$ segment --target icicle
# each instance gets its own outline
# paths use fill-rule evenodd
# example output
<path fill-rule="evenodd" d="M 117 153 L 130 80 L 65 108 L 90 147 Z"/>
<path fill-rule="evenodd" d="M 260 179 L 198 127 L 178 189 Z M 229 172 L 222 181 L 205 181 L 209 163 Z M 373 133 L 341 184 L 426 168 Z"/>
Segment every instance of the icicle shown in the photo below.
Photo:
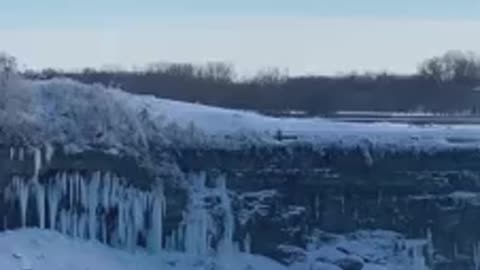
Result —
<path fill-rule="evenodd" d="M 61 190 L 61 195 L 63 196 L 67 196 L 68 186 L 68 181 L 66 173 L 57 173 L 56 177 L 56 181 L 60 182 Z"/>
<path fill-rule="evenodd" d="M 80 204 L 84 209 L 88 209 L 88 191 L 86 182 L 84 178 L 80 176 L 79 181 L 79 185 L 80 193 L 79 198 L 80 196 Z"/>
<path fill-rule="evenodd" d="M 77 204 L 78 205 L 82 205 L 81 190 L 81 177 L 80 173 L 76 172 L 74 176 L 74 184 L 75 200 Z"/>
<path fill-rule="evenodd" d="M 224 176 L 222 176 L 217 179 L 218 192 L 219 190 L 221 200 L 221 204 L 224 212 L 223 233 L 223 237 L 222 242 L 220 248 L 221 252 L 230 253 L 234 252 L 234 245 L 233 238 L 235 226 L 234 216 L 232 211 L 231 202 L 226 185 L 226 180 Z"/>
<path fill-rule="evenodd" d="M 15 158 L 15 149 L 14 147 L 10 147 L 10 154 L 9 156 L 10 160 L 14 160 Z"/>
<path fill-rule="evenodd" d="M 112 179 L 108 173 L 106 176 L 105 174 L 104 180 L 110 181 L 111 185 L 110 202 L 110 206 L 112 206 L 117 205 L 117 204 L 119 200 L 118 198 L 119 194 L 118 185 L 119 187 L 118 179 Z"/>
<path fill-rule="evenodd" d="M 69 188 L 68 194 L 69 202 L 69 206 L 72 210 L 74 207 L 74 177 L 70 175 L 69 177 L 68 175 L 68 190 Z"/>
<path fill-rule="evenodd" d="M 39 173 L 41 169 L 42 165 L 42 159 L 41 150 L 37 148 L 35 148 L 33 149 L 34 155 L 34 175 L 32 180 L 35 182 L 39 181 L 38 180 Z"/>
<path fill-rule="evenodd" d="M 134 198 L 132 198 L 133 202 L 133 210 L 134 222 L 135 230 L 136 232 L 140 232 L 143 228 L 144 224 L 145 208 L 143 207 L 142 196 L 141 192 L 135 192 L 134 190 Z"/>
<path fill-rule="evenodd" d="M 88 185 L 88 213 L 89 215 L 88 220 L 88 224 L 89 238 L 92 239 L 96 239 L 97 235 L 97 215 L 96 210 L 97 212 L 98 198 L 98 190 L 100 182 L 100 172 L 96 172 L 92 177 L 91 181 Z M 120 216 L 120 212 L 119 210 L 119 214 Z"/>
<path fill-rule="evenodd" d="M 79 214 L 78 225 L 78 237 L 82 239 L 88 239 L 87 234 L 87 229 L 86 231 L 87 225 L 87 221 L 88 219 L 86 215 L 85 214 L 81 214 L 80 216 Z"/>
<path fill-rule="evenodd" d="M 174 242 L 175 236 L 175 231 L 173 231 L 171 235 L 167 236 L 165 240 L 165 250 L 170 251 L 176 250 Z"/>
<path fill-rule="evenodd" d="M 29 192 L 29 188 L 28 186 L 22 178 L 18 177 L 14 177 L 13 179 L 13 183 L 20 206 L 20 210 L 21 222 L 22 227 L 26 227 L 26 221 L 27 211 Z"/>
<path fill-rule="evenodd" d="M 203 255 L 207 254 L 209 250 L 208 227 L 208 213 L 204 206 L 204 196 L 206 192 L 205 183 L 206 179 L 205 174 L 200 174 L 200 175 L 191 177 L 190 181 L 192 181 L 193 188 L 190 192 L 190 199 L 186 219 L 186 227 L 185 244 L 184 244 L 186 252 L 193 255 Z"/>
<path fill-rule="evenodd" d="M 111 178 L 105 176 L 102 182 L 102 208 L 106 210 L 107 209 L 111 207 L 112 205 L 110 201 L 111 193 Z"/>
<path fill-rule="evenodd" d="M 245 237 L 243 242 L 244 252 L 248 254 L 251 254 L 251 238 L 249 233 L 247 233 Z"/>
<path fill-rule="evenodd" d="M 20 147 L 22 148 L 19 148 L 18 158 L 20 161 L 24 161 L 25 159 L 25 155 L 24 148 Z"/>
<path fill-rule="evenodd" d="M 54 148 L 51 144 L 46 144 L 45 147 L 45 161 L 48 163 L 50 163 L 54 154 L 55 149 Z"/>
<path fill-rule="evenodd" d="M 51 181 L 47 192 L 48 203 L 49 213 L 49 225 L 51 230 L 55 230 L 56 228 L 56 218 L 58 211 L 59 204 L 61 197 L 60 191 L 55 182 Z M 56 179 L 59 179 L 59 176 L 57 175 Z"/>
<path fill-rule="evenodd" d="M 158 186 L 153 199 L 152 206 L 152 214 L 150 243 L 150 247 L 154 252 L 158 252 L 162 250 L 163 222 L 165 200 L 163 192 L 163 187 Z"/>
<path fill-rule="evenodd" d="M 103 244 L 107 244 L 107 224 L 106 222 L 102 222 L 102 237 L 101 241 Z"/>
<path fill-rule="evenodd" d="M 118 209 L 117 222 L 117 238 L 119 242 L 119 244 L 123 244 L 125 243 L 126 235 L 125 237 L 126 227 L 124 215 L 125 214 L 124 207 L 124 202 L 123 200 L 119 200 L 117 208 Z"/>
<path fill-rule="evenodd" d="M 69 221 L 71 228 L 71 233 L 73 237 L 77 238 L 78 236 L 78 225 L 79 225 L 77 212 L 74 210 L 72 211 L 71 209 L 70 214 L 70 223 Z"/>
<path fill-rule="evenodd" d="M 46 215 L 45 206 L 45 189 L 40 183 L 36 182 L 34 189 L 35 191 L 37 208 L 39 223 L 39 227 L 42 229 L 46 228 L 45 227 L 45 213 Z"/>
<path fill-rule="evenodd" d="M 60 213 L 60 232 L 65 235 L 69 233 L 69 219 L 68 212 L 65 210 L 61 210 Z"/>

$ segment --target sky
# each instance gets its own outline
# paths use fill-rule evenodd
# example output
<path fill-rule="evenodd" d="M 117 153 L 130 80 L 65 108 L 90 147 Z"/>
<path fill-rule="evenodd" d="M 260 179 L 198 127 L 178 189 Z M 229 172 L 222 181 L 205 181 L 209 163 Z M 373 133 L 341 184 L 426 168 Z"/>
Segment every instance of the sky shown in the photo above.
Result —
<path fill-rule="evenodd" d="M 440 54 L 452 49 L 480 52 L 480 0 L 250 0 L 89 0 L 0 0 L 0 50 L 16 56 L 23 67 L 44 68 L 80 69 L 87 66 L 92 67 L 119 66 L 127 68 L 138 67 L 157 62 L 190 62 L 199 64 L 211 61 L 224 61 L 234 64 L 240 74 L 252 74 L 261 69 L 277 67 L 293 75 L 320 74 L 328 75 L 349 72 L 372 72 L 385 71 L 405 74 L 415 72 L 417 66 L 423 59 Z"/>

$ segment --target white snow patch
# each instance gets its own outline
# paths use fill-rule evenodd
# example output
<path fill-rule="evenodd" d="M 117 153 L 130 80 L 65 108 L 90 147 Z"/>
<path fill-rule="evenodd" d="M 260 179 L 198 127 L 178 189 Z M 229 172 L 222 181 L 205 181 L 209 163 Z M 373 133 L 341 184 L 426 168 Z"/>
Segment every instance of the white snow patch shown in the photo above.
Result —
<path fill-rule="evenodd" d="M 205 269 L 232 270 L 286 270 L 286 268 L 271 260 L 263 257 L 244 254 L 239 254 L 214 258 L 204 258 L 189 256 L 183 254 L 166 252 L 156 255 L 152 255 L 142 250 L 137 250 L 133 253 L 110 248 L 97 242 L 86 241 L 72 238 L 55 232 L 36 229 L 25 229 L 16 231 L 9 231 L 0 233 L 0 269 L 43 270 L 135 270 L 139 269 L 146 270 L 201 270 Z M 216 268 L 208 268 L 213 266 Z"/>
<path fill-rule="evenodd" d="M 307 250 L 305 265 L 311 265 L 315 270 L 315 263 L 321 262 L 325 264 L 335 265 L 340 260 L 349 258 L 355 260 L 363 262 L 364 269 L 375 270 L 385 269 L 394 270 L 427 270 L 425 249 L 428 244 L 428 240 L 406 239 L 399 234 L 388 231 L 360 231 L 355 233 L 347 235 L 330 235 L 335 237 L 330 241 L 313 241 Z"/>

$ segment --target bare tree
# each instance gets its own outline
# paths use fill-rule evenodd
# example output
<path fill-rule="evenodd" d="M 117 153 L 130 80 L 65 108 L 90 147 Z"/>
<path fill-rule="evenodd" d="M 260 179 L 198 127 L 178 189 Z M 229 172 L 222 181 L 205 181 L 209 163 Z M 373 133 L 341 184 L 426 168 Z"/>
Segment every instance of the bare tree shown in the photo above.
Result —
<path fill-rule="evenodd" d="M 419 73 L 424 76 L 440 82 L 458 81 L 475 80 L 480 78 L 480 58 L 472 52 L 450 51 L 439 57 L 435 57 L 428 59 L 421 64 L 419 68 Z"/>
<path fill-rule="evenodd" d="M 252 82 L 262 85 L 280 85 L 285 82 L 288 78 L 288 75 L 286 71 L 282 72 L 280 69 L 276 68 L 267 68 L 261 70 L 257 72 L 257 74 L 253 77 Z"/>
<path fill-rule="evenodd" d="M 165 70 L 166 74 L 180 77 L 193 78 L 195 75 L 195 71 L 196 67 L 195 66 L 191 64 L 176 63 L 174 64 L 169 64 Z"/>
<path fill-rule="evenodd" d="M 0 83 L 4 86 L 5 86 L 6 81 L 17 69 L 17 62 L 15 58 L 5 53 L 0 52 Z"/>
<path fill-rule="evenodd" d="M 204 66 L 198 69 L 196 75 L 201 78 L 209 79 L 215 81 L 227 82 L 231 82 L 234 78 L 235 74 L 234 68 L 232 64 L 221 62 L 209 62 Z"/>

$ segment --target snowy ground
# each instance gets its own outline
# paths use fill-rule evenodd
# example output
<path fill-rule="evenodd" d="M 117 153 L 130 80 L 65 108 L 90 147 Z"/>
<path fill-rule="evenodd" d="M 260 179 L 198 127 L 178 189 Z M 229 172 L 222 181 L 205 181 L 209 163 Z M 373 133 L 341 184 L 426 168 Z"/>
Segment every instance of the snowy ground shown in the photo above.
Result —
<path fill-rule="evenodd" d="M 293 263 L 288 270 L 303 270 L 307 269 L 320 270 L 341 270 L 341 265 L 351 265 L 357 263 L 363 266 L 362 270 L 427 270 L 426 261 L 424 250 L 428 247 L 428 241 L 424 240 L 406 239 L 400 234 L 389 231 L 377 230 L 379 231 L 361 231 L 345 235 L 339 235 L 322 232 L 320 234 L 314 232 L 312 236 L 312 241 L 304 255 L 305 260 Z M 347 268 L 350 269 L 359 269 L 357 268 Z"/>
<path fill-rule="evenodd" d="M 159 255 L 152 255 L 140 250 L 134 253 L 114 249 L 95 242 L 88 242 L 84 240 L 70 238 L 56 232 L 34 229 L 27 229 L 23 230 L 2 232 L 0 236 L 0 269 L 5 270 L 160 270 L 201 270 L 205 269 L 212 270 L 286 270 L 284 267 L 266 258 L 252 255 L 240 254 L 219 257 L 215 259 L 196 258 L 178 253 L 163 253 Z"/>
<path fill-rule="evenodd" d="M 404 241 L 400 235 L 390 232 L 379 231 L 367 232 L 360 232 L 346 236 L 335 236 L 335 239 L 322 243 L 308 251 L 305 263 L 294 263 L 288 268 L 264 257 L 239 253 L 208 258 L 200 258 L 186 255 L 182 253 L 173 253 L 163 252 L 157 255 L 150 254 L 142 250 L 134 252 L 129 252 L 108 247 L 99 243 L 78 239 L 74 239 L 56 232 L 36 229 L 24 229 L 15 231 L 8 231 L 0 233 L 0 269 L 5 270 L 141 270 L 284 270 L 342 270 L 337 265 L 340 260 L 363 262 L 363 270 L 426 270 L 423 257 L 420 253 L 415 257 L 411 257 L 419 247 L 423 246 L 423 242 Z M 409 256 L 408 251 L 415 251 Z M 397 247 L 399 243 L 405 246 Z"/>

